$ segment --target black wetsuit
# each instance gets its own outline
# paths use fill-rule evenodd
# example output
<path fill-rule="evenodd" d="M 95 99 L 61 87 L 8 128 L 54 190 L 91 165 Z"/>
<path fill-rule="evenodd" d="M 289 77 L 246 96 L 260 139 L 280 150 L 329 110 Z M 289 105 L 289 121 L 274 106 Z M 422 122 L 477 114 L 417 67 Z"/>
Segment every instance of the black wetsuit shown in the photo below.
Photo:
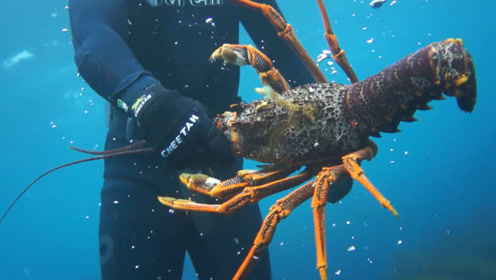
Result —
<path fill-rule="evenodd" d="M 230 104 L 239 102 L 237 95 L 239 76 L 239 67 L 210 64 L 208 59 L 213 50 L 225 43 L 238 44 L 239 21 L 243 24 L 255 43 L 271 58 L 276 61 L 276 65 L 292 85 L 312 82 L 311 77 L 289 47 L 275 34 L 274 29 L 260 14 L 223 0 L 70 0 L 69 7 L 76 63 L 82 76 L 97 93 L 109 101 L 115 94 L 136 90 L 157 79 L 167 88 L 178 90 L 184 95 L 202 102 L 214 113 L 220 113 L 228 109 Z M 105 159 L 104 184 L 101 195 L 100 246 L 102 276 L 103 280 L 146 279 L 181 279 L 185 252 L 188 251 L 200 279 L 231 279 L 250 248 L 261 223 L 261 216 L 257 205 L 249 205 L 232 216 L 178 211 L 173 211 L 157 202 L 157 195 L 189 198 L 192 194 L 177 180 L 179 171 L 170 168 L 157 153 Z M 113 149 L 129 144 L 126 134 L 127 115 L 117 109 L 112 109 L 105 149 Z M 250 279 L 271 279 L 268 252 L 255 267 Z M 242 163 L 240 159 L 232 168 L 213 168 L 213 175 L 221 179 L 231 177 L 237 169 L 241 168 Z M 200 195 L 194 195 L 193 200 L 202 202 L 219 203 Z M 273 0 L 260 1 L 276 6 Z"/>

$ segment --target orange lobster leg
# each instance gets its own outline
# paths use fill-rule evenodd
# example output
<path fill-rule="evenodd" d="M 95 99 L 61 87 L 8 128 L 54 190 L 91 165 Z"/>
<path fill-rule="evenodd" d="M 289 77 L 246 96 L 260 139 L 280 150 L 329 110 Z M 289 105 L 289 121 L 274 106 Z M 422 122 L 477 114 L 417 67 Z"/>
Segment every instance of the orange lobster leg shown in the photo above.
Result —
<path fill-rule="evenodd" d="M 348 172 L 352 177 L 354 179 L 361 183 L 379 202 L 383 207 L 388 209 L 394 215 L 399 218 L 400 216 L 391 204 L 389 200 L 387 200 L 373 184 L 368 180 L 359 164 L 364 159 L 371 160 L 376 154 L 378 149 L 376 144 L 370 140 L 371 146 L 365 148 L 353 153 L 347 155 L 343 157 L 344 166 Z"/>
<path fill-rule="evenodd" d="M 322 0 L 317 0 L 321 13 L 324 22 L 325 32 L 324 36 L 328 43 L 330 50 L 333 55 L 333 58 L 344 71 L 352 83 L 358 82 L 358 79 L 354 71 L 351 67 L 348 61 L 345 53 L 339 46 L 336 35 L 334 33 L 329 19 L 328 14 Z"/>
<path fill-rule="evenodd" d="M 273 194 L 293 187 L 311 178 L 315 174 L 308 170 L 305 170 L 298 174 L 290 177 L 284 178 L 258 186 L 252 187 L 245 187 L 242 192 L 238 193 L 228 200 L 220 204 L 205 204 L 197 203 L 193 201 L 184 199 L 178 199 L 171 197 L 163 197 L 159 196 L 158 200 L 163 204 L 177 210 L 208 212 L 213 212 L 225 214 L 232 214 L 247 204 L 251 203 L 255 203 L 264 198 Z"/>
<path fill-rule="evenodd" d="M 257 261 L 261 256 L 262 251 L 269 245 L 272 240 L 274 234 L 278 223 L 289 215 L 293 209 L 297 207 L 312 196 L 314 184 L 314 180 L 298 188 L 285 197 L 277 201 L 270 209 L 270 211 L 263 222 L 261 227 L 255 239 L 254 244 L 246 257 L 233 279 L 245 279 Z"/>
<path fill-rule="evenodd" d="M 203 174 L 194 174 L 182 173 L 179 177 L 182 183 L 187 186 L 187 188 L 195 192 L 201 193 L 212 197 L 225 199 L 230 198 L 239 193 L 246 187 L 261 185 L 286 177 L 295 170 L 291 168 L 281 169 L 272 169 L 269 168 L 261 170 L 253 171 L 242 170 L 238 171 L 236 176 L 221 182 L 217 179 L 208 176 Z"/>
<path fill-rule="evenodd" d="M 316 82 L 321 83 L 327 82 L 325 77 L 316 64 L 301 44 L 297 38 L 295 33 L 291 25 L 287 23 L 284 19 L 274 8 L 269 5 L 253 2 L 249 0 L 230 0 L 233 2 L 240 4 L 240 5 L 254 10 L 259 12 L 264 15 L 277 31 L 278 36 L 288 43 L 293 49 L 300 57 L 307 68 L 310 71 Z"/>
<path fill-rule="evenodd" d="M 225 64 L 229 63 L 240 66 L 251 65 L 258 73 L 264 87 L 263 89 L 256 89 L 257 92 L 268 96 L 272 96 L 274 91 L 280 93 L 290 89 L 290 88 L 286 81 L 275 67 L 267 56 L 252 46 L 250 45 L 244 45 L 224 44 L 224 45 L 215 50 L 210 57 L 211 62 L 217 59 L 223 59 Z"/>
<path fill-rule="evenodd" d="M 332 187 L 332 184 L 348 173 L 342 164 L 334 167 L 325 167 L 316 177 L 313 198 L 311 205 L 314 215 L 314 224 L 316 240 L 317 262 L 317 269 L 318 269 L 322 280 L 327 279 L 327 268 L 326 247 L 325 224 L 325 208 L 327 201 L 329 188 Z"/>

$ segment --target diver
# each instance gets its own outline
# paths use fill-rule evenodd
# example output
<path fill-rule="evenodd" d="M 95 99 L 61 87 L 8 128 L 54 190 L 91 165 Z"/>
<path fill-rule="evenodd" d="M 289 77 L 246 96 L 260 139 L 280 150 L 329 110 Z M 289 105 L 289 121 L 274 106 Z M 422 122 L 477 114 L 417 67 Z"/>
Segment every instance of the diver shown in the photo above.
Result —
<path fill-rule="evenodd" d="M 209 55 L 224 43 L 238 44 L 240 21 L 257 46 L 273 59 L 292 87 L 314 81 L 300 60 L 275 32 L 273 26 L 260 14 L 225 0 L 69 0 L 70 20 L 76 65 L 84 80 L 110 104 L 107 121 L 109 127 L 104 150 L 123 147 L 139 139 L 145 139 L 157 152 L 104 159 L 104 180 L 101 196 L 99 235 L 102 280 L 149 279 L 181 279 L 186 251 L 191 259 L 199 279 L 231 279 L 251 247 L 262 221 L 258 205 L 248 205 L 232 216 L 194 212 L 172 211 L 158 202 L 157 195 L 190 198 L 205 203 L 219 203 L 203 195 L 190 193 L 177 178 L 186 168 L 189 173 L 200 172 L 222 179 L 232 177 L 242 166 L 242 159 L 235 158 L 226 139 L 212 124 L 210 118 L 229 109 L 231 104 L 239 103 L 238 86 L 240 71 L 237 66 L 209 64 Z M 271 279 L 268 251 L 250 274 L 251 279 Z M 259 0 L 277 8 L 275 0 Z"/>

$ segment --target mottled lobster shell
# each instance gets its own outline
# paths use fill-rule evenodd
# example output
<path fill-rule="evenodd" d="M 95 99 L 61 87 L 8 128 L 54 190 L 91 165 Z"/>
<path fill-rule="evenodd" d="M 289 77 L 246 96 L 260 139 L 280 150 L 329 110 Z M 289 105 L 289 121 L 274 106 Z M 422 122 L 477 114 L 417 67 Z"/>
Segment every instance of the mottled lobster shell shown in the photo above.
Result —
<path fill-rule="evenodd" d="M 258 161 L 283 165 L 339 164 L 342 156 L 368 146 L 370 136 L 380 136 L 379 132 L 396 132 L 400 121 L 412 121 L 415 110 L 428 108 L 427 103 L 434 99 L 443 99 L 442 94 L 456 97 L 460 108 L 464 111 L 472 111 L 476 100 L 476 87 L 475 70 L 472 58 L 465 49 L 461 40 L 448 39 L 425 47 L 363 81 L 349 85 L 334 83 L 309 84 L 286 91 L 277 96 L 235 106 L 233 112 L 227 112 L 219 117 L 217 121 L 218 126 L 232 144 L 233 151 L 238 155 Z"/>

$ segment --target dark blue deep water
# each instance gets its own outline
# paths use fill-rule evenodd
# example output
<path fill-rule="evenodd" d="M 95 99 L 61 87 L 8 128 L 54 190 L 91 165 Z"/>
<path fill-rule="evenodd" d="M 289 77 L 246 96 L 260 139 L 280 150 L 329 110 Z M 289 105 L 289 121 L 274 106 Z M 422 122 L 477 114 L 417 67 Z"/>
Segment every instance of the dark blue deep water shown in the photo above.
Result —
<path fill-rule="evenodd" d="M 496 190 L 494 162 L 496 130 L 494 80 L 496 58 L 494 37 L 496 2 L 490 0 L 474 1 L 452 0 L 389 0 L 381 9 L 370 9 L 369 1 L 327 0 L 326 4 L 339 41 L 360 79 L 366 78 L 406 55 L 430 43 L 453 37 L 462 38 L 475 59 L 478 82 L 478 101 L 472 114 L 459 111 L 454 99 L 432 102 L 433 110 L 415 114 L 420 122 L 400 124 L 401 133 L 385 134 L 376 141 L 381 150 L 374 160 L 362 165 L 371 180 L 393 204 L 401 215 L 399 220 L 378 205 L 376 200 L 356 182 L 350 194 L 340 203 L 327 206 L 327 234 L 328 272 L 331 279 L 496 279 Z M 0 86 L 2 105 L 0 111 L 1 130 L 0 213 L 4 210 L 29 182 L 48 169 L 86 156 L 66 148 L 70 144 L 87 149 L 102 150 L 105 134 L 103 101 L 79 78 L 72 60 L 72 49 L 65 1 L 48 0 L 42 1 L 2 0 L 0 4 Z M 99 194 L 102 183 L 102 162 L 92 162 L 57 171 L 37 183 L 18 203 L 0 226 L 0 279 L 100 279 L 97 238 Z M 280 224 L 270 248 L 272 260 L 273 279 L 318 279 L 314 241 L 312 212 L 308 201 Z M 280 6 L 314 59 L 327 46 L 324 40 L 321 20 L 315 0 L 280 0 Z M 246 101 L 261 98 L 252 91 L 261 84 L 252 69 L 245 68 L 240 93 Z M 326 61 L 320 64 L 330 79 L 343 83 L 348 82 L 340 68 L 334 76 Z M 281 195 L 276 195 L 260 202 L 264 214 Z M 190 263 L 185 268 L 184 279 L 196 279 Z M 250 44 L 250 39 L 243 33 L 241 41 Z"/>

